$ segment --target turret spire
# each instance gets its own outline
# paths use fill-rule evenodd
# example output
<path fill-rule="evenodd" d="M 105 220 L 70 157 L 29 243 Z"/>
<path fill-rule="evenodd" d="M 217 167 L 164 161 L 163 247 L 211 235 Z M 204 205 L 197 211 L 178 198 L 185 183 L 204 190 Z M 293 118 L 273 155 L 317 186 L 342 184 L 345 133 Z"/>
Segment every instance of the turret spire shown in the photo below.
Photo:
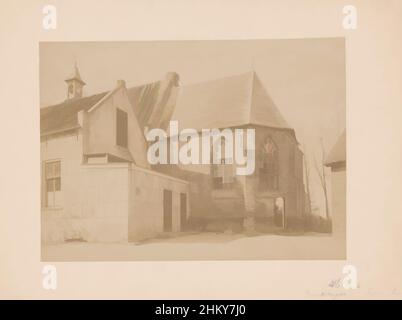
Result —
<path fill-rule="evenodd" d="M 78 62 L 75 62 L 73 74 L 66 79 L 65 81 L 67 84 L 67 99 L 76 98 L 81 98 L 83 94 L 83 87 L 86 83 L 82 80 L 77 63 Z"/>

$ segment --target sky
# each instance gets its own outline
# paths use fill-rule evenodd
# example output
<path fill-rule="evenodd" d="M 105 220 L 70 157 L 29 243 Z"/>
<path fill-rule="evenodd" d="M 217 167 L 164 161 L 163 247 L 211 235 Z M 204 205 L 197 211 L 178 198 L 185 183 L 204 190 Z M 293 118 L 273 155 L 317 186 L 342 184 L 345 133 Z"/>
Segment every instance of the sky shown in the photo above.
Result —
<path fill-rule="evenodd" d="M 345 61 L 345 43 L 343 38 L 316 38 L 312 39 L 203 41 L 89 42 L 40 42 L 40 107 L 63 102 L 66 98 L 67 87 L 64 81 L 73 71 L 77 62 L 82 79 L 88 84 L 84 87 L 84 96 L 111 90 L 119 79 L 125 80 L 128 87 L 164 79 L 166 72 L 175 71 L 180 75 L 180 86 L 235 75 L 254 70 L 262 82 L 266 90 L 286 120 L 294 129 L 298 140 L 307 157 L 307 162 L 313 175 L 311 180 L 313 200 L 322 213 L 323 205 L 322 189 L 314 172 L 313 158 L 321 159 L 321 138 L 328 153 L 344 129 L 346 120 Z"/>

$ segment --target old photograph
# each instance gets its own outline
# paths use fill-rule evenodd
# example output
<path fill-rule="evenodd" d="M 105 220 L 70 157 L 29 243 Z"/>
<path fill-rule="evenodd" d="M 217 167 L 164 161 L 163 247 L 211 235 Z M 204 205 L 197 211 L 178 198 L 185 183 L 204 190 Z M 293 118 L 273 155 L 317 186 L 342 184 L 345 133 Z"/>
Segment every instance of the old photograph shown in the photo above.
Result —
<path fill-rule="evenodd" d="M 345 42 L 343 38 L 308 38 L 295 40 L 177 41 L 85 42 L 41 42 L 39 46 L 40 70 L 41 261 L 222 260 L 341 260 L 346 258 L 346 115 Z"/>

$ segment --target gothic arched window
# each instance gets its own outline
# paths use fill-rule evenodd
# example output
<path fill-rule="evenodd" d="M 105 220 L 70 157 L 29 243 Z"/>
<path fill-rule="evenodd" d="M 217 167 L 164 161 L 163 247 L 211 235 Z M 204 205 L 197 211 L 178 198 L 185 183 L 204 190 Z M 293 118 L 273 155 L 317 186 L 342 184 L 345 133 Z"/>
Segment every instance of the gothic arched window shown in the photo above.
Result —
<path fill-rule="evenodd" d="M 268 136 L 264 141 L 260 152 L 259 171 L 259 177 L 260 187 L 263 189 L 274 190 L 278 189 L 279 181 L 279 169 L 278 148 L 274 141 Z"/>

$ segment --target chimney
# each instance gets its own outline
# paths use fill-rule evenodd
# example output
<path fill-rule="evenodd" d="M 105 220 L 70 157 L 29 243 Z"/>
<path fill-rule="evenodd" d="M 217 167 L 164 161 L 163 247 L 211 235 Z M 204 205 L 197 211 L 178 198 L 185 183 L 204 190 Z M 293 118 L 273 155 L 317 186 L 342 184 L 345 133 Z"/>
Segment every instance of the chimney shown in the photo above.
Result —
<path fill-rule="evenodd" d="M 179 85 L 179 79 L 180 81 L 179 75 L 175 72 L 168 72 L 167 74 L 166 72 L 165 79 L 166 83 L 171 84 L 173 86 L 178 87 Z"/>
<path fill-rule="evenodd" d="M 156 100 L 155 105 L 148 119 L 148 123 L 150 127 L 155 128 L 159 127 L 161 128 L 165 126 L 165 119 L 170 119 L 171 115 L 173 111 L 174 103 L 172 103 L 172 97 L 175 98 L 176 88 L 179 87 L 179 75 L 175 72 L 167 72 L 164 79 L 161 81 L 160 86 L 156 94 Z"/>
<path fill-rule="evenodd" d="M 125 80 L 117 80 L 117 86 L 125 87 L 126 85 L 126 84 Z"/>

